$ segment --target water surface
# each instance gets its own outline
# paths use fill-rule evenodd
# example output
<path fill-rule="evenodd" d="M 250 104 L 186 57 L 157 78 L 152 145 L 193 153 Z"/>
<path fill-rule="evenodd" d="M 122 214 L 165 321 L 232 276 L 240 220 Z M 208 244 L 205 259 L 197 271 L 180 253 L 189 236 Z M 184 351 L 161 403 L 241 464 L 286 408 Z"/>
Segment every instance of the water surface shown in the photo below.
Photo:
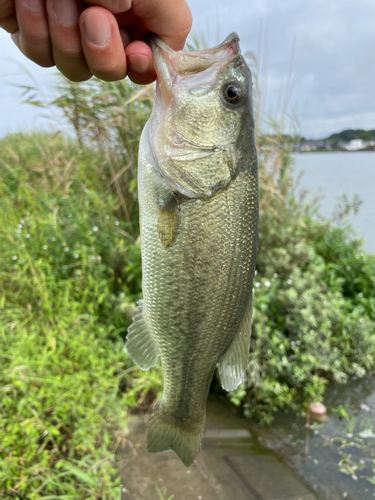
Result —
<path fill-rule="evenodd" d="M 375 211 L 375 152 L 366 152 L 344 153 L 306 153 L 294 155 L 295 163 L 295 169 L 294 174 L 296 179 L 303 171 L 304 175 L 300 178 L 300 189 L 309 189 L 313 195 L 321 194 L 325 196 L 320 202 L 320 213 L 328 218 L 333 212 L 337 201 L 337 197 L 345 193 L 351 198 L 354 194 L 358 194 L 363 203 L 362 204 L 357 215 L 352 215 L 348 218 L 350 223 L 356 230 L 356 235 L 364 237 L 364 249 L 375 254 L 375 233 L 374 229 Z"/>

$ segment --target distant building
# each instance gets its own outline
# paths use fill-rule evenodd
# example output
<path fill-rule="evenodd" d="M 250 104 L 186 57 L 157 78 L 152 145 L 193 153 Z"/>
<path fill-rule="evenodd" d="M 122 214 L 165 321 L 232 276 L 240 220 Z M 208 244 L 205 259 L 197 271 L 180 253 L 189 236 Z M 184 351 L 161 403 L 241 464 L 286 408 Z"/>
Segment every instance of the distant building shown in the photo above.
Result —
<path fill-rule="evenodd" d="M 313 149 L 312 145 L 308 144 L 303 144 L 305 145 L 300 146 L 299 150 L 302 152 L 309 152 L 313 150 Z"/>
<path fill-rule="evenodd" d="M 344 148 L 348 151 L 357 151 L 363 149 L 365 146 L 365 144 L 363 140 L 361 139 L 354 139 L 344 145 Z"/>

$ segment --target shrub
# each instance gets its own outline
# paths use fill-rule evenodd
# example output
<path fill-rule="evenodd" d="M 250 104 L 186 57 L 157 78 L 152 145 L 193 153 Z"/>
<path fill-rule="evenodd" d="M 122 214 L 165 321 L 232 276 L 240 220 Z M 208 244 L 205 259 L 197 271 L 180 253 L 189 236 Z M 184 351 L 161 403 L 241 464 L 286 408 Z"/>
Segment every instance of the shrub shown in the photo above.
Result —
<path fill-rule="evenodd" d="M 269 424 L 277 410 L 298 411 L 312 400 L 322 400 L 327 382 L 332 379 L 338 383 L 345 383 L 350 376 L 361 377 L 375 369 L 375 257 L 361 250 L 361 242 L 352 238 L 350 228 L 340 223 L 337 228 L 332 222 L 318 219 L 315 208 L 295 199 L 290 168 L 284 170 L 284 177 L 264 174 L 264 164 L 261 164 L 261 206 L 257 274 L 254 284 L 254 317 L 250 357 L 246 380 L 238 390 L 230 394 L 231 400 L 237 404 L 243 403 L 245 414 Z M 284 147 L 280 147 L 279 154 L 284 156 Z"/>
<path fill-rule="evenodd" d="M 0 465 L 0 497 L 6 499 L 68 498 L 117 499 L 119 480 L 116 476 L 120 458 L 116 451 L 125 444 L 127 408 L 137 403 L 149 389 L 158 384 L 150 375 L 147 384 L 137 369 L 132 368 L 123 346 L 123 339 L 134 302 L 140 295 L 141 270 L 139 245 L 132 236 L 130 224 L 118 218 L 115 211 L 118 201 L 103 182 L 103 166 L 101 157 L 73 141 L 45 134 L 17 134 L 0 140 Z"/>

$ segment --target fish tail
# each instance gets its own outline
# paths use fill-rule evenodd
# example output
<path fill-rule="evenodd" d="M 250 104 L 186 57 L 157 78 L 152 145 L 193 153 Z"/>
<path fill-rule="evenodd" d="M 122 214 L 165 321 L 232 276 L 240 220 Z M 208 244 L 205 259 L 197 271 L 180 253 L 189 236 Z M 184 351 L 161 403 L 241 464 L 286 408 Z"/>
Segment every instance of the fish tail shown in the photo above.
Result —
<path fill-rule="evenodd" d="M 190 465 L 199 452 L 205 425 L 205 413 L 200 420 L 189 421 L 187 419 L 183 422 L 178 422 L 174 416 L 169 414 L 164 410 L 163 406 L 159 403 L 155 408 L 149 422 L 147 433 L 147 440 L 148 452 L 153 453 L 163 451 L 168 449 L 172 449 L 186 466 Z"/>

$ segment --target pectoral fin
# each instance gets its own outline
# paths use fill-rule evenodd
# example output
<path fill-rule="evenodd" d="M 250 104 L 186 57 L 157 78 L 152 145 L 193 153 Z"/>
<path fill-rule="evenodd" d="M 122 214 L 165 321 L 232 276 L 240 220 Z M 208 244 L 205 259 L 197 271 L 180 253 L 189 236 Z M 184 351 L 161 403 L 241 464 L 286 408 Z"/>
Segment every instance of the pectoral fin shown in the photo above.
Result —
<path fill-rule="evenodd" d="M 166 196 L 158 200 L 158 204 L 159 208 L 158 213 L 157 224 L 158 232 L 160 240 L 164 247 L 166 249 L 173 244 L 177 236 L 180 220 L 179 205 L 177 196 L 170 191 Z"/>
<path fill-rule="evenodd" d="M 248 361 L 251 334 L 252 312 L 252 304 L 250 304 L 245 314 L 238 331 L 232 343 L 220 360 L 218 364 L 218 368 L 222 386 L 225 390 L 230 391 L 236 389 L 242 381 L 244 377 Z"/>
<path fill-rule="evenodd" d="M 138 306 L 137 311 L 134 317 L 133 322 L 128 329 L 127 340 L 125 346 L 131 358 L 141 369 L 146 370 L 155 365 L 158 358 L 158 354 L 156 346 L 145 320 L 143 308 L 143 302 L 141 299 Z"/>

